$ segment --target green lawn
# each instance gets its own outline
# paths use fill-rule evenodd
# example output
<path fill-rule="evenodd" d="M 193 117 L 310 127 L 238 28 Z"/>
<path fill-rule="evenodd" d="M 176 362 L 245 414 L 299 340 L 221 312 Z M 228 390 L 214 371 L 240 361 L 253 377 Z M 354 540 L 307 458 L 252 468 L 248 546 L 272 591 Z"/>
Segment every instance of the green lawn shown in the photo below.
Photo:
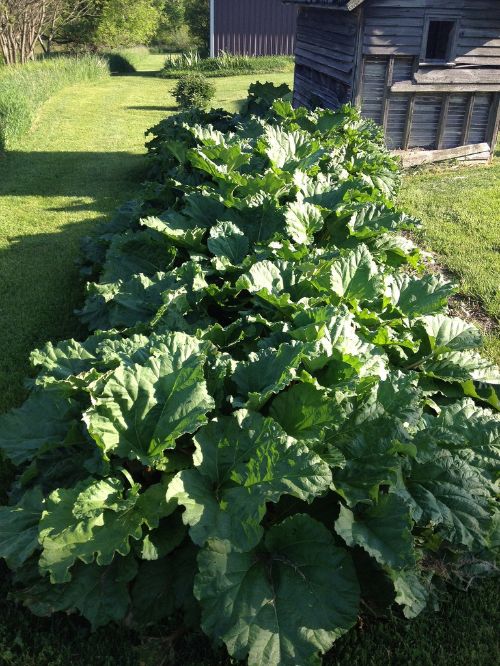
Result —
<path fill-rule="evenodd" d="M 90 232 L 97 222 L 106 218 L 119 203 L 132 197 L 145 169 L 144 132 L 175 108 L 170 91 L 174 83 L 149 76 L 111 77 L 102 83 L 67 88 L 45 105 L 32 132 L 11 152 L 0 159 L 0 350 L 0 412 L 19 402 L 24 397 L 23 380 L 27 373 L 29 351 L 50 339 L 61 339 L 75 334 L 77 323 L 72 311 L 82 302 L 82 287 L 75 264 L 81 238 Z M 216 82 L 218 104 L 234 109 L 237 102 L 244 98 L 252 77 L 236 77 Z M 144 67 L 161 66 L 165 56 L 148 56 Z M 290 80 L 290 75 L 276 75 L 278 81 Z"/>
<path fill-rule="evenodd" d="M 45 105 L 32 132 L 7 156 L 0 158 L 0 404 L 0 412 L 20 402 L 24 396 L 23 379 L 28 369 L 27 358 L 31 349 L 49 339 L 58 339 L 78 334 L 78 324 L 72 310 L 82 303 L 82 288 L 75 265 L 81 240 L 122 201 L 132 196 L 145 169 L 144 131 L 172 110 L 171 83 L 141 74 L 127 77 L 115 77 L 101 83 L 64 90 Z M 491 582 L 467 593 L 451 594 L 439 616 L 428 612 L 412 623 L 393 617 L 378 622 L 366 617 L 358 629 L 340 641 L 325 663 L 342 666 L 492 666 L 500 661 L 494 630 L 498 617 L 496 586 Z M 135 634 L 115 626 L 90 635 L 85 623 L 76 618 L 37 619 L 7 600 L 9 580 L 0 568 L 0 666 L 160 666 L 221 666 L 230 663 L 221 655 L 212 653 L 205 638 L 188 635 L 174 649 L 158 637 L 168 632 L 156 629 L 142 643 Z M 498 292 L 490 299 L 492 281 L 500 282 L 499 250 L 493 250 L 493 223 L 498 233 L 500 196 L 498 192 L 499 164 L 493 168 L 420 175 L 407 179 L 402 197 L 405 206 L 426 219 L 424 241 L 437 250 L 464 279 L 464 289 L 487 300 L 492 315 L 498 315 Z M 232 109 L 243 97 L 252 77 L 233 77 L 217 80 L 217 103 Z M 159 69 L 164 56 L 149 56 L 144 62 L 144 70 Z M 5 488 L 9 470 L 0 464 L 0 496 Z M 272 76 L 276 82 L 291 82 L 291 74 Z M 473 233 L 463 238 L 464 219 Z M 495 258 L 485 270 L 480 262 Z"/>
<path fill-rule="evenodd" d="M 490 167 L 466 167 L 450 169 L 427 169 L 415 174 L 408 175 L 405 179 L 400 201 L 403 208 L 421 218 L 425 223 L 417 239 L 423 247 L 436 253 L 438 261 L 459 280 L 461 292 L 467 297 L 457 306 L 464 309 L 464 315 L 469 311 L 489 328 L 486 350 L 500 364 L 500 334 L 494 328 L 500 321 L 500 159 L 496 158 Z M 480 302 L 491 319 L 489 323 L 473 305 Z"/>

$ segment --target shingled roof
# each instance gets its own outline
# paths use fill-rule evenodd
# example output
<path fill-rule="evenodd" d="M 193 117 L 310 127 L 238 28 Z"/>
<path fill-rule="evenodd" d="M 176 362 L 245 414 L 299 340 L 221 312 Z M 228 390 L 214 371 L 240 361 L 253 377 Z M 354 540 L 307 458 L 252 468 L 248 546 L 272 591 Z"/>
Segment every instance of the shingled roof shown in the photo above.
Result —
<path fill-rule="evenodd" d="M 322 6 L 336 8 L 351 11 L 355 9 L 365 1 L 363 0 L 284 0 L 284 2 L 291 4 L 313 5 L 318 6 Z"/>

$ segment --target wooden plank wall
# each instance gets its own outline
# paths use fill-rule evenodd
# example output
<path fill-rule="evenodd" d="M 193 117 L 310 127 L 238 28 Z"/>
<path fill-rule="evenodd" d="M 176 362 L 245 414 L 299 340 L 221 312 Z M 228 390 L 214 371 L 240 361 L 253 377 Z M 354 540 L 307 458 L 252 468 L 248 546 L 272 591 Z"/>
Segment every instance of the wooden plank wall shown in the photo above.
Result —
<path fill-rule="evenodd" d="M 423 84 L 405 93 L 389 93 L 390 84 L 400 81 L 411 81 L 419 68 L 426 18 L 432 14 L 452 18 L 459 17 L 460 21 L 456 37 L 455 59 L 460 68 L 436 69 L 445 84 L 467 80 L 467 70 L 473 78 L 479 73 L 488 80 L 500 82 L 500 0 L 385 0 L 368 0 L 365 4 L 363 46 L 364 61 L 361 97 L 363 113 L 384 125 L 388 145 L 392 148 L 450 149 L 459 146 L 493 141 L 495 121 L 498 126 L 498 96 L 493 93 L 449 92 L 426 91 Z M 421 68 L 418 74 L 428 72 L 428 68 Z"/>
<path fill-rule="evenodd" d="M 295 103 L 311 106 L 313 97 L 324 102 L 324 106 L 337 106 L 352 99 L 352 93 L 356 56 L 357 32 L 357 12 L 350 13 L 318 8 L 304 7 L 299 10 L 297 23 L 296 50 Z"/>
<path fill-rule="evenodd" d="M 496 0 L 409 0 L 403 3 L 399 0 L 369 0 L 365 5 L 365 28 L 363 44 L 363 53 L 371 55 L 396 55 L 419 56 L 421 52 L 426 13 L 430 12 L 454 15 L 460 14 L 460 27 L 457 35 L 456 52 L 456 61 L 463 65 L 491 65 L 500 67 L 500 2 Z"/>
<path fill-rule="evenodd" d="M 471 92 L 458 94 L 443 92 L 426 92 L 425 86 L 416 87 L 416 93 L 391 93 L 390 88 L 393 83 L 407 79 L 413 67 L 414 59 L 409 57 L 387 56 L 371 56 L 365 58 L 363 69 L 361 103 L 362 115 L 372 119 L 384 127 L 387 143 L 391 149 L 410 148 L 435 149 L 453 148 L 463 145 L 491 142 L 494 136 L 493 119 L 496 115 L 499 104 L 499 96 L 492 93 Z"/>

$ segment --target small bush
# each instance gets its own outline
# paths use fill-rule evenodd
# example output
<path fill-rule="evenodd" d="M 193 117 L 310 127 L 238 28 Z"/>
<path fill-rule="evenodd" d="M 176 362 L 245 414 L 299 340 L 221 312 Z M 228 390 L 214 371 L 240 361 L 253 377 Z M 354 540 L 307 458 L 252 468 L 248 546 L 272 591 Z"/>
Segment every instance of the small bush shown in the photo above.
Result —
<path fill-rule="evenodd" d="M 205 108 L 209 105 L 215 95 L 216 90 L 214 85 L 206 80 L 204 76 L 200 74 L 188 74 L 181 77 L 174 88 L 173 95 L 177 102 L 180 109 Z"/>
<path fill-rule="evenodd" d="M 59 57 L 28 63 L 24 65 L 4 67 L 0 75 L 0 150 L 5 150 L 16 140 L 30 129 L 36 113 L 43 103 L 59 90 L 66 86 L 83 81 L 97 80 L 108 75 L 108 67 L 104 60 L 95 56 L 86 56 L 78 57 Z"/>

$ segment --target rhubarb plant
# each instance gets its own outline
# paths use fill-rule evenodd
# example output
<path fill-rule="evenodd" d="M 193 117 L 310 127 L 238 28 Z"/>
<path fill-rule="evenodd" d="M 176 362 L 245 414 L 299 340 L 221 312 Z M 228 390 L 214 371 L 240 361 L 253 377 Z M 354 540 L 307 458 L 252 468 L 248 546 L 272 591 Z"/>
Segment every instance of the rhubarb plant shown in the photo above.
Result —
<path fill-rule="evenodd" d="M 174 616 L 227 646 L 229 654 L 254 666 L 316 665 L 337 639 L 356 624 L 362 602 L 378 612 L 393 603 L 409 618 L 438 603 L 440 587 L 457 572 L 494 571 L 499 521 L 496 506 L 500 437 L 500 370 L 480 355 L 482 336 L 474 326 L 449 314 L 448 301 L 456 288 L 438 275 L 427 275 L 418 249 L 401 232 L 419 224 L 394 205 L 401 176 L 376 127 L 348 106 L 338 111 L 294 109 L 286 97 L 264 104 L 274 90 L 254 85 L 243 114 L 191 111 L 166 119 L 151 131 L 149 179 L 137 200 L 122 207 L 102 232 L 86 242 L 82 270 L 89 280 L 80 318 L 90 331 L 86 339 L 50 343 L 32 354 L 31 392 L 25 404 L 0 418 L 0 450 L 17 468 L 8 505 L 0 507 L 0 554 L 13 572 L 14 595 L 38 615 L 78 611 L 96 628 L 116 620 L 142 628 Z"/>

